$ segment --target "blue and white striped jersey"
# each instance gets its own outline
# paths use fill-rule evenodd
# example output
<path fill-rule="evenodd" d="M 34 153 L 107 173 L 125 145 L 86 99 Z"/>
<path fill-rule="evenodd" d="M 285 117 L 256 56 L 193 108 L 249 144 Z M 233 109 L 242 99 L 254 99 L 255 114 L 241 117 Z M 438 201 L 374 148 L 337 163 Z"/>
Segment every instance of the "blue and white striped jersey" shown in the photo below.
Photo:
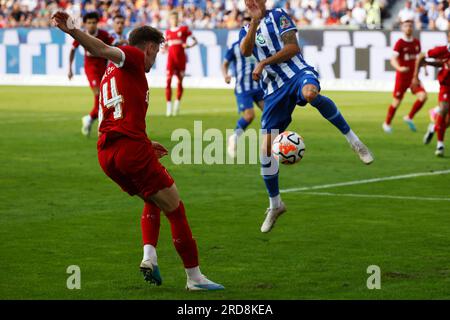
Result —
<path fill-rule="evenodd" d="M 292 30 L 297 31 L 296 26 L 287 13 L 283 9 L 277 8 L 278 9 L 268 10 L 265 16 L 261 21 L 259 26 L 257 32 L 253 54 L 258 62 L 274 55 L 284 47 L 284 44 L 281 37 L 285 33 Z M 314 71 L 313 67 L 309 66 L 305 61 L 300 53 L 287 61 L 282 63 L 266 66 L 262 74 L 261 85 L 266 95 L 269 95 L 281 87 L 290 79 L 296 75 L 309 70 Z M 240 41 L 244 38 L 248 31 L 249 24 L 241 29 L 240 34 Z"/>
<path fill-rule="evenodd" d="M 117 34 L 117 33 L 113 31 L 109 33 L 114 40 L 112 44 L 114 46 L 115 46 L 120 42 L 118 41 L 125 40 L 126 40 L 126 36 L 124 32 L 122 35 Z"/>
<path fill-rule="evenodd" d="M 243 56 L 240 50 L 239 41 L 233 43 L 226 53 L 225 60 L 232 64 L 233 75 L 236 79 L 235 93 L 240 94 L 257 90 L 261 90 L 261 89 L 258 83 L 252 79 L 252 73 L 256 65 L 256 61 L 253 56 L 249 57 Z"/>

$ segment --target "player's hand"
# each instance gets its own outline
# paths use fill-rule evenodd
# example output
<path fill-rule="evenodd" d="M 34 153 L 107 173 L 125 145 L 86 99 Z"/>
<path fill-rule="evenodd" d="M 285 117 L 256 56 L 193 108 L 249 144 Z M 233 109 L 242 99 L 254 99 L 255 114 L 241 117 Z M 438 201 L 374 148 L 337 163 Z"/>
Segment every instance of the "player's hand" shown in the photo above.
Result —
<path fill-rule="evenodd" d="M 245 0 L 245 3 L 248 13 L 250 16 L 252 20 L 252 22 L 258 22 L 263 18 L 263 14 L 262 10 L 258 7 L 256 1 L 254 0 Z"/>
<path fill-rule="evenodd" d="M 228 84 L 232 83 L 231 82 L 231 77 L 232 76 L 228 75 L 224 77 L 225 82 Z"/>
<path fill-rule="evenodd" d="M 398 69 L 399 72 L 401 73 L 405 73 L 409 71 L 409 67 L 404 66 L 400 66 Z"/>
<path fill-rule="evenodd" d="M 411 86 L 412 87 L 414 88 L 419 86 L 420 84 L 420 80 L 416 77 L 415 77 L 412 79 Z"/>
<path fill-rule="evenodd" d="M 66 33 L 70 33 L 71 31 L 75 29 L 75 23 L 72 17 L 71 17 L 66 13 L 61 11 L 57 11 L 52 17 L 52 20 L 53 24 L 61 30 Z"/>
<path fill-rule="evenodd" d="M 160 158 L 161 158 L 167 155 L 168 155 L 168 151 L 164 146 L 157 142 L 153 142 L 152 140 L 152 145 L 155 152 L 159 159 Z"/>
<path fill-rule="evenodd" d="M 71 70 L 69 70 L 68 77 L 68 78 L 70 81 L 73 77 L 73 71 Z"/>
<path fill-rule="evenodd" d="M 252 76 L 253 80 L 258 81 L 260 80 L 261 76 L 265 66 L 264 63 L 261 62 L 256 65 L 254 71 L 253 69 Z"/>

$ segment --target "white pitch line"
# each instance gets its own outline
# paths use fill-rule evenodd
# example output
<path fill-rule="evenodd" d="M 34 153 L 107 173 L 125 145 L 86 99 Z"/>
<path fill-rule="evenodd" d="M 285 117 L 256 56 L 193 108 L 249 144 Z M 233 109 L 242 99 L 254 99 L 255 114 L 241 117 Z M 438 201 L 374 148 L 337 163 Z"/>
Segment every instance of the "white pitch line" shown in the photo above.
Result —
<path fill-rule="evenodd" d="M 320 185 L 308 187 L 294 188 L 285 189 L 279 191 L 282 193 L 287 193 L 303 191 L 323 189 L 338 187 L 355 185 L 372 183 L 386 181 L 398 180 L 407 179 L 426 176 L 443 175 L 450 173 L 450 168 L 449 170 L 445 170 L 429 172 L 425 172 L 408 174 L 395 176 L 392 176 L 377 178 L 361 180 L 352 181 L 330 184 Z"/>
<path fill-rule="evenodd" d="M 343 197 L 349 197 L 366 198 L 389 199 L 409 200 L 430 201 L 450 201 L 450 198 L 434 197 L 423 197 L 405 196 L 383 195 L 379 195 L 357 194 L 342 194 L 338 193 L 320 192 L 301 192 L 301 194 L 306 195 L 330 196 Z"/>

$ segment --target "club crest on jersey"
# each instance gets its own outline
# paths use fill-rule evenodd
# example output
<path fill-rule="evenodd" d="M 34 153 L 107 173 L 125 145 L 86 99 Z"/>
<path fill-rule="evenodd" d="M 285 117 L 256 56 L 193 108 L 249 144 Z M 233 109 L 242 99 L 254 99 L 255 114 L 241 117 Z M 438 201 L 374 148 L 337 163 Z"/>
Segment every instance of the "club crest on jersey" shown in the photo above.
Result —
<path fill-rule="evenodd" d="M 280 22 L 281 29 L 285 29 L 291 27 L 291 22 L 286 18 L 288 17 L 282 16 L 281 15 Z"/>
<path fill-rule="evenodd" d="M 258 34 L 260 35 L 257 35 L 256 40 L 259 45 L 263 45 L 267 42 L 266 41 L 263 35 L 262 34 Z"/>

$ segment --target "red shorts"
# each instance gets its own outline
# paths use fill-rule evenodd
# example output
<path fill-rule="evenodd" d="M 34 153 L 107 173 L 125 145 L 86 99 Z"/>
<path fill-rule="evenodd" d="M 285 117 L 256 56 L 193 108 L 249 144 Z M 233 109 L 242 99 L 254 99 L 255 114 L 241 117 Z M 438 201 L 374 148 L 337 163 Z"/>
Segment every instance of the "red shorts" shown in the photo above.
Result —
<path fill-rule="evenodd" d="M 89 86 L 92 88 L 98 88 L 100 85 L 103 76 L 106 69 L 103 67 L 93 67 L 85 66 L 85 73 L 89 82 Z"/>
<path fill-rule="evenodd" d="M 450 102 L 450 87 L 441 85 L 440 88 L 438 97 L 438 101 L 441 102 Z"/>
<path fill-rule="evenodd" d="M 171 76 L 180 74 L 185 72 L 186 68 L 186 60 L 187 60 L 185 56 L 178 56 L 175 58 L 168 58 L 167 65 L 167 76 Z"/>
<path fill-rule="evenodd" d="M 396 79 L 395 86 L 393 93 L 393 97 L 398 99 L 402 99 L 405 93 L 408 89 L 409 88 L 413 94 L 416 94 L 420 92 L 425 92 L 425 90 L 421 82 L 417 87 L 413 87 L 411 84 L 412 79 L 407 81 L 400 79 Z"/>
<path fill-rule="evenodd" d="M 104 134 L 99 138 L 98 145 L 98 157 L 100 165 L 107 176 L 117 183 L 123 190 L 132 196 L 138 194 L 146 198 L 154 194 L 160 190 L 171 187 L 174 181 L 163 165 L 159 161 L 149 140 L 134 140 L 125 136 L 107 140 Z"/>

